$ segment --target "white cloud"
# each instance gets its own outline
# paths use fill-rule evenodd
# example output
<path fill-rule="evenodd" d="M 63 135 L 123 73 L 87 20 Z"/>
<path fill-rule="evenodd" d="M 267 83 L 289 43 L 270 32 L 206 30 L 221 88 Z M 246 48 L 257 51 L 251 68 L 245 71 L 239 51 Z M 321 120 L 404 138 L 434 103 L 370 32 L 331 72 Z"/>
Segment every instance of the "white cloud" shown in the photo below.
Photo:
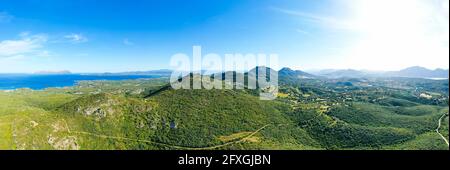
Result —
<path fill-rule="evenodd" d="M 127 39 L 124 39 L 123 42 L 125 45 L 133 45 L 135 44 Z"/>
<path fill-rule="evenodd" d="M 64 38 L 69 40 L 70 42 L 75 43 L 80 43 L 87 42 L 88 40 L 88 38 L 81 34 L 80 34 L 70 33 L 72 34 L 65 35 Z"/>
<path fill-rule="evenodd" d="M 44 45 L 47 41 L 47 36 L 43 34 L 39 34 L 35 35 L 20 35 L 20 39 L 12 40 L 6 40 L 0 41 L 0 57 L 3 58 L 7 58 L 17 56 L 35 55 L 43 53 L 42 52 L 41 48 L 42 49 Z"/>
<path fill-rule="evenodd" d="M 14 17 L 6 12 L 0 12 L 0 23 L 3 22 L 10 22 Z"/>

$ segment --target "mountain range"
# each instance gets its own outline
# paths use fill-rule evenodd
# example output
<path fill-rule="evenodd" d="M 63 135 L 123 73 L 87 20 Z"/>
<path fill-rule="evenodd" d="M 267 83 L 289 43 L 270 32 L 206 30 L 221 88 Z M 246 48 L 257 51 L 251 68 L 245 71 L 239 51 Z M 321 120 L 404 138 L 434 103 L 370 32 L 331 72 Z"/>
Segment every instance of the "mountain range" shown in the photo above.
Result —
<path fill-rule="evenodd" d="M 332 79 L 341 78 L 351 78 L 374 77 L 397 77 L 420 78 L 435 78 L 440 79 L 445 78 L 449 79 L 449 70 L 440 68 L 432 70 L 424 67 L 417 66 L 413 66 L 401 70 L 395 71 L 372 71 L 366 70 L 344 69 L 326 69 L 307 72 L 300 70 L 292 70 L 291 68 L 285 67 L 278 71 L 280 77 L 293 77 L 301 79 L 328 78 Z M 139 71 L 126 72 L 112 73 L 100 73 L 103 75 L 151 75 L 170 76 L 173 70 L 167 69 L 159 69 L 161 70 Z M 68 71 L 52 72 L 46 71 L 41 71 L 34 74 L 69 74 L 71 73 Z M 220 73 L 220 70 L 215 72 Z M 252 73 L 252 70 L 248 71 Z M 91 73 L 94 74 L 99 74 L 97 73 Z"/>
<path fill-rule="evenodd" d="M 422 67 L 416 66 L 412 67 L 410 67 L 399 71 L 395 71 L 387 72 L 385 74 L 386 76 L 395 77 L 405 77 L 424 78 L 448 78 L 449 76 L 449 70 L 442 69 L 438 69 L 432 70 Z"/>
<path fill-rule="evenodd" d="M 313 74 L 330 78 L 341 78 L 345 77 L 350 78 L 373 77 L 397 77 L 420 78 L 449 78 L 449 69 L 440 69 L 440 68 L 433 70 L 418 66 L 414 66 L 410 67 L 401 70 L 395 71 L 381 71 L 377 72 L 375 71 L 359 70 L 349 69 L 333 70 L 327 69 L 329 70 L 321 70 L 313 72 Z"/>

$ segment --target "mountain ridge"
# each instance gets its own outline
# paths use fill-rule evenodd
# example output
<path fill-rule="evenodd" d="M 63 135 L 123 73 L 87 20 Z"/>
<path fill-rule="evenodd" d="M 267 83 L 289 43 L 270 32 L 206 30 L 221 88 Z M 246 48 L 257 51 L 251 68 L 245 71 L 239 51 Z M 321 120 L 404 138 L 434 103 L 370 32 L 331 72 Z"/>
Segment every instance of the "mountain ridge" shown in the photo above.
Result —
<path fill-rule="evenodd" d="M 331 69 L 324 70 L 320 70 L 314 73 L 314 74 L 331 78 L 343 78 L 345 77 L 350 78 L 373 77 L 396 77 L 419 78 L 449 78 L 449 70 L 447 69 L 438 68 L 434 69 L 434 70 L 419 66 L 413 66 L 409 67 L 396 71 L 377 71 L 379 72 L 373 71 L 363 70 L 347 69 L 329 70 Z"/>

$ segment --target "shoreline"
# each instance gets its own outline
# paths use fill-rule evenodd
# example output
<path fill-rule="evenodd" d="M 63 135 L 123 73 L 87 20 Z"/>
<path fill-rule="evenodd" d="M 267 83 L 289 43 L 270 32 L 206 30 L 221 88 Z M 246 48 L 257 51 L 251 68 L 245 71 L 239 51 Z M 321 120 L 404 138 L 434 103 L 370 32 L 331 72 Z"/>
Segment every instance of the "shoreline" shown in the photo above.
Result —
<path fill-rule="evenodd" d="M 81 79 L 79 80 L 75 79 L 71 80 L 60 80 L 61 85 L 60 86 L 56 85 L 45 85 L 45 80 L 41 83 L 36 83 L 32 84 L 31 82 L 29 86 L 22 85 L 24 86 L 22 87 L 11 87 L 4 86 L 6 87 L 0 87 L 0 92 L 13 92 L 19 90 L 44 91 L 48 89 L 63 89 L 70 88 L 78 86 L 80 82 L 91 81 L 95 82 L 104 81 L 121 81 L 140 80 L 153 79 L 157 78 L 161 78 L 163 76 L 157 75 L 116 75 L 110 76 L 112 75 L 105 75 L 108 77 L 119 77 L 116 79 L 95 79 L 89 78 L 85 80 Z M 96 76 L 98 75 L 88 75 L 76 74 L 72 74 L 70 75 L 87 76 Z M 29 80 L 23 80 L 22 84 L 27 84 Z M 70 81 L 73 81 L 73 83 L 69 84 Z M 50 83 L 53 80 L 49 80 Z M 52 75 L 46 75 L 49 76 L 54 76 Z M 103 76 L 98 76 L 100 77 L 105 77 Z M 14 80 L 12 81 L 16 81 L 18 80 Z M 129 77 L 126 76 L 131 76 Z M 126 77 L 124 78 L 121 77 Z"/>

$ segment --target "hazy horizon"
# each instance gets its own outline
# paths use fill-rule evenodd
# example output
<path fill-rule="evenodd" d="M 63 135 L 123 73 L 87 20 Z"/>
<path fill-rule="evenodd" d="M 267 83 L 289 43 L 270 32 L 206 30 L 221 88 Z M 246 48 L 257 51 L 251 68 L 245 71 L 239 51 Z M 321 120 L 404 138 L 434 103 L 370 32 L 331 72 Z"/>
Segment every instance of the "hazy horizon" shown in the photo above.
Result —
<path fill-rule="evenodd" d="M 172 71 L 172 69 L 168 68 L 164 68 L 160 69 L 156 69 L 138 70 L 129 70 L 113 72 L 102 71 L 96 72 L 76 72 L 69 70 L 41 70 L 30 72 L 0 72 L 0 74 L 56 74 L 64 72 L 68 72 L 71 74 L 93 74 L 112 73 L 116 73 L 137 72 L 158 71 L 165 70 Z M 279 67 L 279 69 L 275 69 L 278 71 L 284 68 L 289 68 L 293 70 L 297 70 L 304 71 L 310 73 L 315 73 L 323 71 L 332 70 L 336 71 L 339 70 L 352 70 L 368 72 L 383 72 L 398 71 L 409 68 L 414 67 L 421 67 L 430 70 L 435 70 L 440 69 L 445 70 L 449 70 L 449 68 L 434 68 L 434 69 L 421 66 L 411 66 L 397 70 L 368 70 L 364 69 L 342 68 L 335 68 L 313 69 L 296 69 L 289 67 Z M 212 71 L 219 72 L 225 71 L 230 71 L 245 72 L 249 70 L 209 70 Z"/>

